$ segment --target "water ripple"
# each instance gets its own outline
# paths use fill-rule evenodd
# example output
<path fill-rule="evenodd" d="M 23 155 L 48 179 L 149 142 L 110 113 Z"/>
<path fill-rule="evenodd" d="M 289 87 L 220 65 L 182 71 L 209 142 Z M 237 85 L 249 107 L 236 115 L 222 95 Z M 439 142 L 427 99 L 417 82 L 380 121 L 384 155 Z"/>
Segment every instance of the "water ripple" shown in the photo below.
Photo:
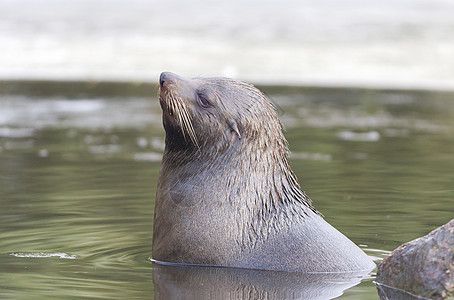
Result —
<path fill-rule="evenodd" d="M 10 253 L 10 255 L 21 258 L 46 258 L 57 257 L 63 259 L 77 259 L 77 255 L 69 255 L 65 253 L 53 253 L 33 252 L 18 252 L 16 253 Z"/>

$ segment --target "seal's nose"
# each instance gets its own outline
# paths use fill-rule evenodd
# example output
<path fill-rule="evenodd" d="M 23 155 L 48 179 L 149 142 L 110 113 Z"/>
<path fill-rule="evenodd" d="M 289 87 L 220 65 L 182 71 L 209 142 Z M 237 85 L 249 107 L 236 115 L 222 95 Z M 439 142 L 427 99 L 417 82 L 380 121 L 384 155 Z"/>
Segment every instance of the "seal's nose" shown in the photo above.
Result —
<path fill-rule="evenodd" d="M 174 82 L 179 79 L 179 76 L 173 73 L 169 72 L 162 72 L 160 76 L 160 80 L 159 80 L 161 88 L 162 88 L 165 83 L 168 82 Z"/>

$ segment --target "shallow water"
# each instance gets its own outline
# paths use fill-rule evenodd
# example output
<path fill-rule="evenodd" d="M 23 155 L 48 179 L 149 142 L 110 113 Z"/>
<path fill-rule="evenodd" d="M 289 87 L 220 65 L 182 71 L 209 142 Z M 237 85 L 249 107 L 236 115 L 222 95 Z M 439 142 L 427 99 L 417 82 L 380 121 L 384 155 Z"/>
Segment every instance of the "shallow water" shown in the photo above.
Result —
<path fill-rule="evenodd" d="M 160 270 L 150 261 L 154 198 L 163 144 L 163 132 L 155 84 L 2 82 L 0 86 L 0 246 L 0 298 L 25 299 L 35 298 L 132 299 L 150 298 L 155 294 L 152 269 Z M 328 221 L 359 245 L 378 262 L 390 251 L 402 243 L 423 235 L 454 217 L 454 102 L 452 93 L 270 87 L 262 87 L 278 106 L 292 153 L 290 162 L 302 186 Z M 340 299 L 378 299 L 372 276 L 345 291 Z M 240 294 L 241 298 L 251 298 L 252 294 Z"/>

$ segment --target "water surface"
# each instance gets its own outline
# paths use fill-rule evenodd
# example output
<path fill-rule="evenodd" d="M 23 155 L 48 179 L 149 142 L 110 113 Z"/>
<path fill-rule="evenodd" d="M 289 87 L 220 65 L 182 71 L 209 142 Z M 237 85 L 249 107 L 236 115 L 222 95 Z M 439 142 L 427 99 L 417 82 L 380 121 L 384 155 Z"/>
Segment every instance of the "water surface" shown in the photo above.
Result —
<path fill-rule="evenodd" d="M 0 297 L 13 299 L 50 298 L 111 299 L 115 298 L 148 299 L 154 295 L 153 264 L 150 260 L 154 201 L 164 138 L 155 84 L 39 82 L 2 82 L 0 86 L 0 246 Z M 425 234 L 454 217 L 454 102 L 452 93 L 380 90 L 266 87 L 262 87 L 279 107 L 280 117 L 284 124 L 292 153 L 290 162 L 302 186 L 328 221 L 355 242 L 378 261 L 400 244 Z M 378 299 L 372 276 L 345 291 L 340 299 Z"/>

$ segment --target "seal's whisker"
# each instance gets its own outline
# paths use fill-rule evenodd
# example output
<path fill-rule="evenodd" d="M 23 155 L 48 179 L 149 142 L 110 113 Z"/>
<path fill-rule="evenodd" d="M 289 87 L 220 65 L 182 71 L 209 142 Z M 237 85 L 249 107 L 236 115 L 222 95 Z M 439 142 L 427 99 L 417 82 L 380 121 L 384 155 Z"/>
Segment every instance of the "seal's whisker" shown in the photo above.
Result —
<path fill-rule="evenodd" d="M 170 95 L 170 113 L 173 115 L 177 113 L 177 108 L 176 106 L 177 102 L 173 96 L 174 95 Z"/>
<path fill-rule="evenodd" d="M 183 128 L 187 131 L 190 138 L 197 147 L 198 148 L 200 148 L 198 143 L 196 135 L 194 129 L 191 119 L 190 115 L 187 110 L 187 107 L 183 104 L 179 103 L 181 104 L 181 108 L 182 124 L 183 124 L 185 128 Z"/>
<path fill-rule="evenodd" d="M 190 113 L 188 111 L 187 107 L 184 103 L 180 98 L 176 97 L 169 92 L 168 96 L 170 104 L 170 109 L 175 116 L 181 128 L 181 131 L 185 140 L 186 140 L 187 136 L 196 146 L 196 147 L 200 149 L 196 135 L 193 126 Z"/>

